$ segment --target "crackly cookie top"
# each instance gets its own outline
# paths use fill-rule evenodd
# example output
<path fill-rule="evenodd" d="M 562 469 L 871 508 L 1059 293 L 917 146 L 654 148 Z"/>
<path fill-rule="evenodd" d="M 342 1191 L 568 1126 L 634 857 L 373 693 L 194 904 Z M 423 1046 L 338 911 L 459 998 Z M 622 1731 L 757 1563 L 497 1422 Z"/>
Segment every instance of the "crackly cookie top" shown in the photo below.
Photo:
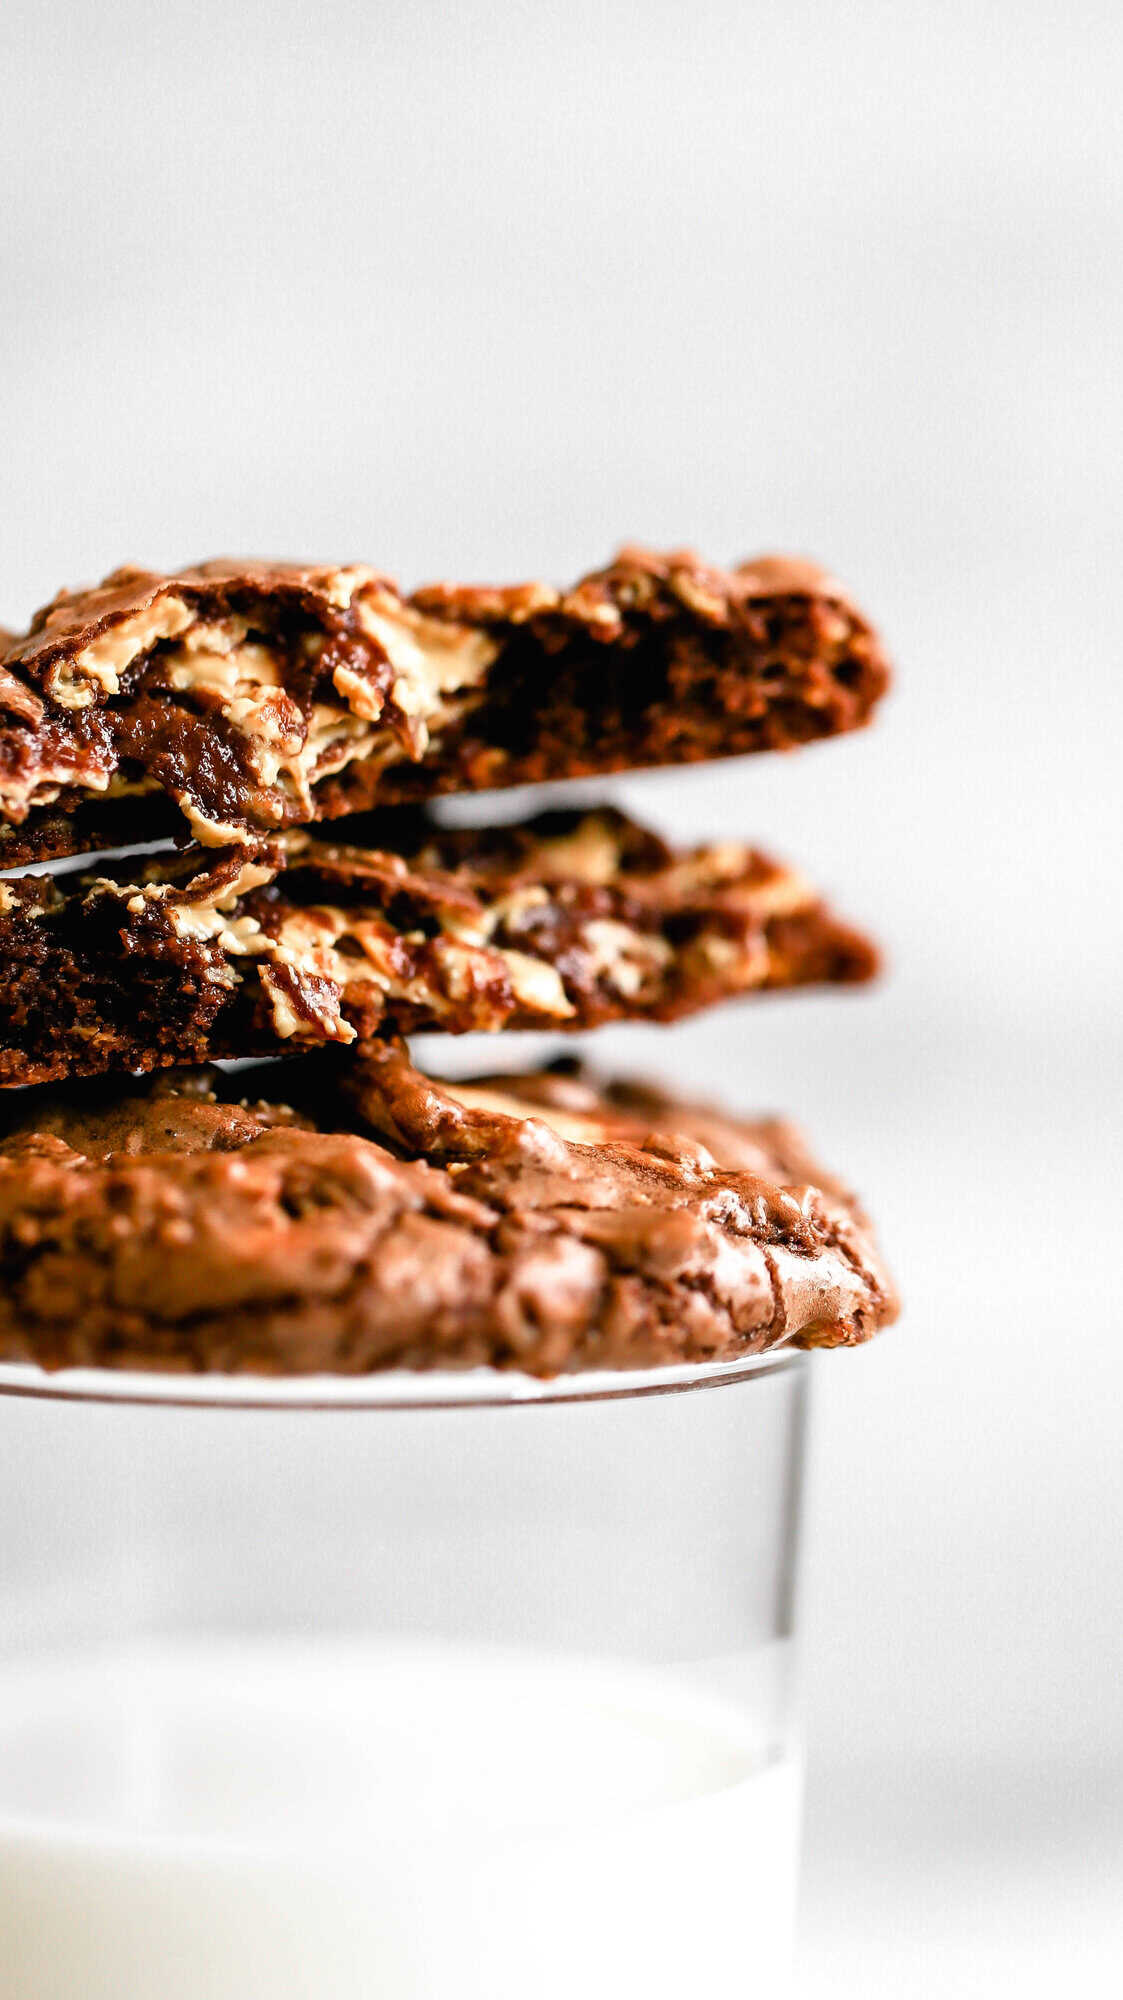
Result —
<path fill-rule="evenodd" d="M 437 794 L 789 746 L 862 725 L 887 685 L 888 665 L 876 635 L 840 585 L 808 563 L 775 556 L 721 571 L 686 550 L 664 555 L 632 548 L 567 591 L 539 583 L 502 587 L 437 584 L 406 595 L 375 569 L 219 560 L 166 575 L 127 567 L 92 589 L 63 592 L 35 616 L 28 632 L 0 649 L 0 860 L 10 866 L 177 826 L 203 843 L 220 846 L 344 812 Z"/>
<path fill-rule="evenodd" d="M 331 1055 L 225 1077 L 213 1072 L 179 1073 L 145 1086 L 74 1085 L 63 1099 L 37 1090 L 4 1099 L 6 1133 L 0 1144 L 0 1356 L 44 1364 L 295 1373 L 488 1364 L 550 1373 L 737 1357 L 787 1342 L 808 1346 L 860 1342 L 895 1316 L 894 1295 L 860 1208 L 782 1121 L 739 1121 L 653 1091 L 550 1072 L 443 1085 L 419 1074 L 399 1047 L 371 1042 L 343 1059 Z"/>

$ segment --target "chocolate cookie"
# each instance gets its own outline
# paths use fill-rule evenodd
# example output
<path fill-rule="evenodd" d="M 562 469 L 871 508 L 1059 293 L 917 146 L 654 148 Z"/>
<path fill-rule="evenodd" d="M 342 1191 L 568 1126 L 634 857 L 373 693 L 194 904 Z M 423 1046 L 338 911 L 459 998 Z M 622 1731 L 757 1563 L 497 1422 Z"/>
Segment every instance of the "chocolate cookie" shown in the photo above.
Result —
<path fill-rule="evenodd" d="M 0 1085 L 249 1055 L 390 1031 L 585 1028 L 616 1018 L 670 1019 L 749 990 L 866 979 L 877 963 L 869 942 L 837 921 L 800 876 L 733 842 L 676 855 L 660 839 L 616 812 L 550 813 L 523 825 L 462 833 L 436 830 L 415 813 L 384 817 L 376 833 L 388 846 L 340 846 L 295 831 L 256 848 L 200 850 L 147 864 L 120 863 L 117 876 L 24 875 L 0 883 Z"/>
<path fill-rule="evenodd" d="M 685 552 L 662 556 L 633 548 L 565 593 L 538 583 L 504 588 L 437 585 L 405 597 L 375 570 L 216 561 L 172 575 L 121 569 L 95 589 L 59 595 L 4 652 L 0 675 L 0 863 L 8 867 L 179 830 L 221 847 L 345 812 L 461 791 L 785 747 L 861 726 L 888 684 L 888 665 L 876 635 L 839 585 L 806 562 L 767 557 L 726 573 Z"/>
<path fill-rule="evenodd" d="M 0 1144 L 0 1357 L 46 1365 L 297 1373 L 490 1364 L 541 1373 L 735 1358 L 788 1342 L 811 1347 L 864 1341 L 895 1315 L 893 1292 L 857 1203 L 811 1160 L 792 1128 L 774 1121 L 745 1123 L 651 1092 L 551 1072 L 447 1086 L 422 1078 L 399 1047 L 375 1043 L 232 1077 L 199 1071 L 121 1087 L 72 1085 L 65 1098 L 34 1090 L 3 1099 L 7 1130 Z"/>

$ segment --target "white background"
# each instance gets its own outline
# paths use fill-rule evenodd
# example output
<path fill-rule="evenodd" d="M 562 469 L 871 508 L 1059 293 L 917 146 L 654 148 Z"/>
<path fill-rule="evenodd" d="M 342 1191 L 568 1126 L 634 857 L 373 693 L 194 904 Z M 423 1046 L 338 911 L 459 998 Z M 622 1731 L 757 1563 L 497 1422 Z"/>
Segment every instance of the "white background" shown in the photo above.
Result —
<path fill-rule="evenodd" d="M 752 1005 L 666 1033 L 612 1033 L 597 1053 L 801 1116 L 874 1204 L 909 1303 L 903 1326 L 869 1352 L 824 1358 L 819 1377 L 806 1608 L 811 1775 L 802 1995 L 1107 1993 L 1122 1853 L 1120 1254 L 1119 523 L 1123 503 L 1121 34 L 1114 5 L 976 4 L 531 4 L 69 4 L 9 0 L 1 12 L 0 620 L 19 625 L 50 592 L 131 559 L 161 566 L 221 551 L 368 559 L 403 577 L 572 578 L 626 537 L 695 545 L 719 560 L 779 546 L 826 558 L 882 622 L 900 666 L 898 691 L 871 735 L 798 755 L 632 781 L 618 793 L 678 837 L 744 831 L 802 862 L 887 940 L 893 972 L 877 995 Z"/>

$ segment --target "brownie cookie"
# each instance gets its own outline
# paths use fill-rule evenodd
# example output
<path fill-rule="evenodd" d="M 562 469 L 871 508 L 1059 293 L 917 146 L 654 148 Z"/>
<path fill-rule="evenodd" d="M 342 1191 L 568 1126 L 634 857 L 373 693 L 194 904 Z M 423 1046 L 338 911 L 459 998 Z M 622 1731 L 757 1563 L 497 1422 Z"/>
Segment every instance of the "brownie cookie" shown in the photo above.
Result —
<path fill-rule="evenodd" d="M 221 847 L 318 819 L 434 795 L 792 746 L 863 725 L 889 681 L 879 639 L 839 585 L 806 562 L 769 557 L 723 572 L 685 551 L 662 556 L 633 548 L 565 593 L 538 583 L 504 588 L 438 585 L 405 596 L 375 570 L 218 561 L 170 575 L 125 568 L 94 589 L 59 595 L 0 656 L 0 861 L 8 867 L 176 831 Z"/>
<path fill-rule="evenodd" d="M 201 850 L 150 863 L 122 862 L 117 875 L 23 875 L 0 881 L 0 1085 L 20 1084 L 114 1069 L 141 1070 L 404 1030 L 584 1029 L 613 1019 L 670 1019 L 749 990 L 868 979 L 877 962 L 869 942 L 836 920 L 799 875 L 732 842 L 679 854 L 619 813 L 550 813 L 523 825 L 470 832 L 439 831 L 408 811 L 367 829 L 388 846 L 338 846 L 296 831 L 252 849 Z"/>
<path fill-rule="evenodd" d="M 45 1365 L 297 1373 L 490 1364 L 540 1373 L 736 1358 L 789 1342 L 808 1347 L 863 1341 L 895 1316 L 894 1296 L 858 1204 L 813 1162 L 788 1125 L 743 1122 L 651 1092 L 550 1072 L 446 1086 L 421 1077 L 400 1047 L 378 1042 L 227 1077 L 202 1071 L 120 1086 L 75 1083 L 63 1098 L 41 1090 L 7 1094 L 0 1151 L 0 1357 Z"/>

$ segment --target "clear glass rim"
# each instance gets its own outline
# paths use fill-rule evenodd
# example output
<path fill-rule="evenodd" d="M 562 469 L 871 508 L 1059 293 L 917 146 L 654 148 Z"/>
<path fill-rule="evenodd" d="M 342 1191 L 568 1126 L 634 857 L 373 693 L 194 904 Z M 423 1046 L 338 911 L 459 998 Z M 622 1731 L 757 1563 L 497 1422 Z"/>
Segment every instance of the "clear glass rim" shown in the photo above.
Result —
<path fill-rule="evenodd" d="M 0 1398 L 58 1403 L 256 1411 L 351 1412 L 526 1408 L 630 1399 L 732 1386 L 805 1365 L 808 1356 L 797 1349 L 782 1347 L 732 1360 L 629 1370 L 592 1370 L 543 1379 L 515 1371 L 486 1368 L 420 1371 L 396 1370 L 362 1376 L 269 1376 L 172 1373 L 99 1369 L 72 1369 L 51 1373 L 29 1363 L 0 1363 Z"/>

